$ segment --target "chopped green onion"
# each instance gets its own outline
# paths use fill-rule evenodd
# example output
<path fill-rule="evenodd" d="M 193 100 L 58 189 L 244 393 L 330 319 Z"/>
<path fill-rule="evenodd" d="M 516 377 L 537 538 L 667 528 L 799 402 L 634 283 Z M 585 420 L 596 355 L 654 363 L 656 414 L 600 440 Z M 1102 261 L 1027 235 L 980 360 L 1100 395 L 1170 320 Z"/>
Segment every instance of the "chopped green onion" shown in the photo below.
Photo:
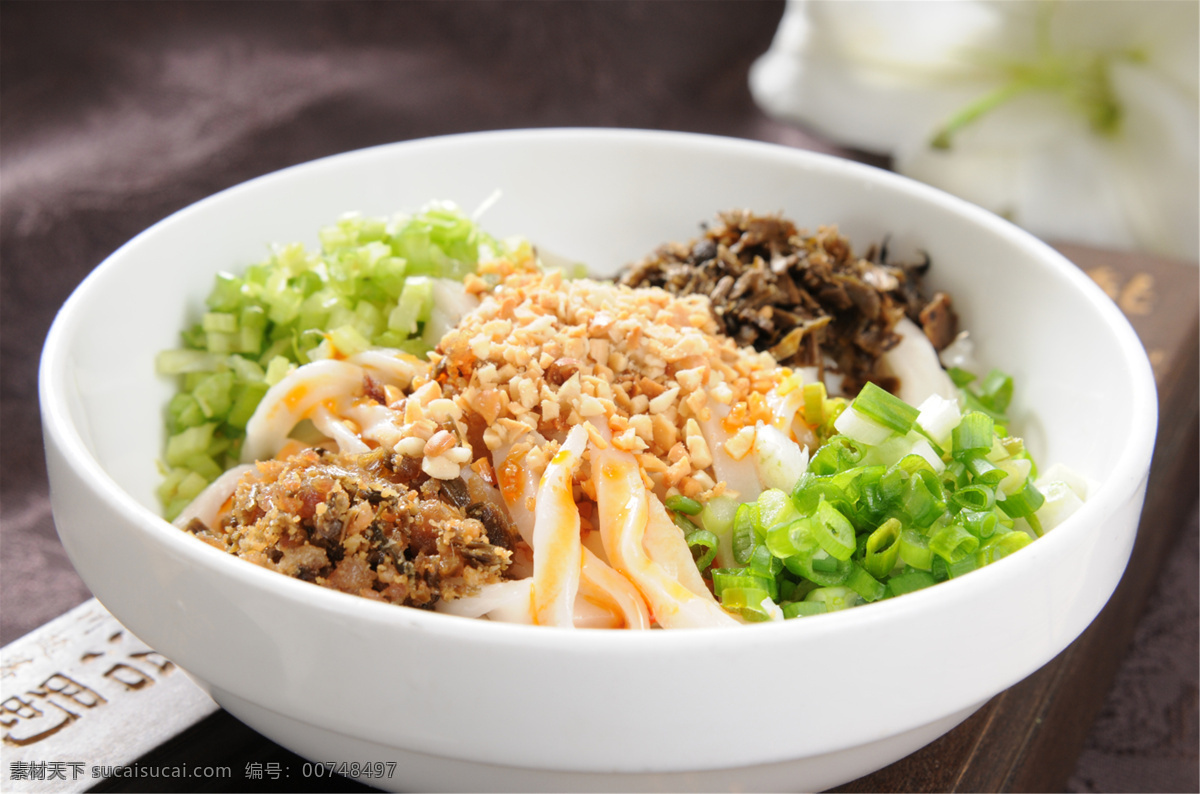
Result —
<path fill-rule="evenodd" d="M 828 554 L 824 549 L 815 551 L 811 557 L 811 566 L 815 572 L 826 573 L 839 572 L 839 563 L 844 562 Z"/>
<path fill-rule="evenodd" d="M 216 274 L 214 287 L 206 300 L 207 307 L 214 312 L 229 312 L 238 308 L 242 300 L 241 294 L 242 280 L 235 276 L 226 272 L 220 272 Z"/>
<path fill-rule="evenodd" d="M 840 414 L 833 424 L 838 433 L 858 443 L 874 446 L 882 444 L 896 434 L 893 429 L 874 420 L 850 405 L 847 409 Z"/>
<path fill-rule="evenodd" d="M 976 379 L 975 375 L 964 369 L 957 367 L 951 367 L 946 370 L 947 374 L 951 379 L 955 386 L 961 388 L 967 385 Z"/>
<path fill-rule="evenodd" d="M 721 604 L 726 609 L 738 612 L 746 619 L 752 621 L 763 621 L 770 620 L 772 616 L 766 604 L 773 603 L 768 591 L 760 588 L 748 587 L 730 587 L 723 590 L 720 598 Z"/>
<path fill-rule="evenodd" d="M 823 603 L 828 611 L 835 611 L 849 608 L 864 602 L 859 594 L 847 587 L 841 586 L 828 586 L 819 588 L 809 593 L 805 601 Z"/>
<path fill-rule="evenodd" d="M 189 394 L 181 393 L 174 396 L 168 405 L 168 430 L 171 435 L 178 433 L 184 429 L 202 424 L 207 420 L 195 397 Z"/>
<path fill-rule="evenodd" d="M 819 476 L 831 475 L 848 469 L 854 466 L 862 459 L 864 452 L 861 446 L 846 436 L 836 436 L 820 447 L 810 460 L 808 470 L 812 474 Z"/>
<path fill-rule="evenodd" d="M 783 559 L 784 568 L 794 574 L 822 586 L 841 585 L 849 575 L 851 563 L 847 561 L 841 561 L 829 555 L 821 548 L 808 554 L 802 553 Z"/>
<path fill-rule="evenodd" d="M 768 534 L 766 540 L 766 546 L 773 556 L 783 559 L 799 554 L 811 554 L 817 545 L 817 541 L 813 538 L 810 518 L 801 518 L 789 524 L 772 529 Z"/>
<path fill-rule="evenodd" d="M 970 485 L 957 489 L 951 497 L 953 501 L 965 510 L 978 511 L 990 511 L 996 502 L 994 490 L 983 485 Z"/>
<path fill-rule="evenodd" d="M 909 529 L 902 532 L 899 544 L 898 557 L 908 566 L 926 571 L 931 570 L 933 553 L 929 547 L 929 539 L 914 530 Z"/>
<path fill-rule="evenodd" d="M 865 601 L 869 603 L 883 598 L 886 593 L 886 586 L 857 564 L 851 563 L 850 570 L 845 582 L 845 586 L 856 592 Z"/>
<path fill-rule="evenodd" d="M 263 339 L 268 323 L 267 315 L 263 308 L 252 303 L 242 308 L 239 318 L 238 326 L 238 352 L 257 355 L 262 349 Z"/>
<path fill-rule="evenodd" d="M 907 434 L 912 428 L 919 414 L 919 410 L 871 382 L 868 382 L 851 404 L 851 407 L 869 419 L 902 435 Z"/>
<path fill-rule="evenodd" d="M 977 569 L 982 564 L 976 554 L 967 554 L 960 559 L 954 562 L 947 562 L 946 567 L 949 578 L 956 578 Z"/>
<path fill-rule="evenodd" d="M 715 558 L 718 550 L 719 542 L 715 534 L 705 529 L 696 529 L 685 536 L 685 541 L 695 554 L 697 549 L 701 550 L 699 556 L 695 557 L 697 568 L 702 572 L 706 570 Z"/>
<path fill-rule="evenodd" d="M 787 493 L 777 489 L 769 489 L 762 492 L 756 502 L 757 507 L 754 513 L 756 535 L 760 538 L 764 538 L 769 530 L 778 526 L 789 523 L 801 516 Z"/>
<path fill-rule="evenodd" d="M 1027 481 L 1020 491 L 1009 495 L 1004 499 L 997 502 L 998 506 L 1009 516 L 1013 518 L 1029 518 L 1044 504 L 1045 498 L 1032 482 Z"/>
<path fill-rule="evenodd" d="M 689 535 L 698 529 L 695 523 L 692 523 L 690 519 L 680 513 L 671 513 L 671 522 L 682 531 L 684 535 Z"/>
<path fill-rule="evenodd" d="M 904 507 L 916 526 L 925 527 L 929 526 L 946 510 L 946 502 L 939 478 L 930 471 L 922 469 L 909 479 L 904 498 Z"/>
<path fill-rule="evenodd" d="M 805 617 L 820 614 L 824 614 L 829 611 L 827 605 L 823 600 L 816 600 L 812 601 L 796 601 L 783 604 L 782 609 L 785 620 L 800 617 Z"/>
<path fill-rule="evenodd" d="M 722 495 L 707 500 L 699 517 L 702 525 L 706 529 L 714 533 L 719 539 L 716 562 L 720 567 L 731 567 L 736 564 L 733 556 L 732 539 L 733 521 L 737 510 L 740 506 L 734 499 L 728 496 Z"/>
<path fill-rule="evenodd" d="M 990 564 L 1020 549 L 1032 542 L 1032 538 L 1024 532 L 1018 531 L 1014 531 L 994 536 L 983 544 L 977 552 L 977 556 L 981 558 L 983 564 Z"/>
<path fill-rule="evenodd" d="M 265 373 L 262 367 L 256 362 L 239 355 L 232 355 L 225 361 L 232 371 L 237 381 L 241 383 L 255 383 L 262 382 L 265 378 Z"/>
<path fill-rule="evenodd" d="M 704 506 L 700 502 L 680 494 L 675 494 L 668 497 L 665 502 L 665 505 L 668 509 L 678 513 L 682 513 L 693 516 L 700 514 Z"/>
<path fill-rule="evenodd" d="M 825 420 L 826 389 L 822 382 L 816 382 L 803 385 L 803 409 L 804 421 L 810 426 L 820 426 Z"/>
<path fill-rule="evenodd" d="M 970 411 L 964 415 L 962 420 L 952 433 L 952 443 L 955 456 L 960 456 L 964 453 L 976 450 L 991 450 L 994 432 L 994 420 L 986 414 L 978 411 Z"/>
<path fill-rule="evenodd" d="M 1004 470 L 991 463 L 986 456 L 978 450 L 972 450 L 961 455 L 961 459 L 967 471 L 969 471 L 975 480 L 994 487 L 1004 480 L 1008 475 Z"/>
<path fill-rule="evenodd" d="M 994 368 L 984 377 L 979 389 L 979 397 L 991 410 L 998 414 L 1004 414 L 1010 403 L 1013 391 L 1013 382 L 1012 377 Z"/>
<path fill-rule="evenodd" d="M 776 577 L 784 568 L 782 561 L 771 554 L 768 548 L 764 545 L 759 545 L 754 550 L 747 566 L 747 570 L 771 578 L 774 582 Z M 777 591 L 773 589 L 772 594 L 773 598 L 777 595 Z"/>
<path fill-rule="evenodd" d="M 949 524 L 933 533 L 929 539 L 929 549 L 951 565 L 972 554 L 978 547 L 980 542 L 978 538 L 961 526 L 956 524 Z"/>
<path fill-rule="evenodd" d="M 778 585 L 774 578 L 743 568 L 736 568 L 732 569 L 720 568 L 711 571 L 714 588 L 714 593 L 718 599 L 723 601 L 723 596 L 726 590 L 742 588 L 758 589 L 774 598 L 778 593 Z"/>
<path fill-rule="evenodd" d="M 894 567 L 899 556 L 902 525 L 898 519 L 893 517 L 886 520 L 866 538 L 863 565 L 869 573 L 878 579 L 886 577 Z"/>
<path fill-rule="evenodd" d="M 980 539 L 986 539 L 994 535 L 999 526 L 999 521 L 994 509 L 990 508 L 979 510 L 965 509 L 961 510 L 958 516 L 958 520 L 967 530 Z"/>
<path fill-rule="evenodd" d="M 998 467 L 1004 475 L 999 484 L 999 488 L 1004 494 L 1009 495 L 1022 490 L 1030 475 L 1032 468 L 1031 462 L 1024 458 L 1010 459 L 1001 462 Z"/>
<path fill-rule="evenodd" d="M 943 398 L 935 393 L 925 400 L 919 408 L 920 413 L 917 419 L 917 425 L 928 438 L 940 447 L 944 447 L 950 444 L 953 429 L 961 420 L 961 412 L 957 401 Z"/>
<path fill-rule="evenodd" d="M 698 526 L 682 514 L 672 513 L 671 516 L 673 523 L 687 535 L 698 530 Z"/>
<path fill-rule="evenodd" d="M 188 457 L 182 461 L 182 466 L 191 472 L 199 475 L 204 478 L 206 483 L 212 481 L 222 473 L 222 469 L 210 455 L 206 454 L 197 454 Z"/>
<path fill-rule="evenodd" d="M 824 550 L 830 555 L 842 561 L 849 560 L 855 550 L 855 532 L 853 527 L 844 515 L 826 501 L 822 500 L 818 506 L 816 520 L 811 522 L 812 535 Z"/>
<path fill-rule="evenodd" d="M 898 596 L 934 585 L 938 581 L 929 573 L 922 570 L 907 570 L 890 578 L 887 584 L 887 591 L 894 596 Z"/>
<path fill-rule="evenodd" d="M 817 476 L 806 472 L 797 483 L 792 495 L 792 502 L 799 515 L 812 515 L 817 509 L 820 501 L 825 500 L 836 506 L 849 506 L 852 500 L 829 476 Z"/>
<path fill-rule="evenodd" d="M 755 534 L 755 527 L 756 519 L 754 515 L 756 506 L 752 503 L 745 503 L 738 507 L 734 517 L 732 531 L 732 551 L 735 561 L 739 564 L 744 565 L 749 562 L 757 541 Z"/>
<path fill-rule="evenodd" d="M 767 490 L 755 501 L 736 507 L 732 543 L 736 569 L 760 577 L 749 582 L 729 582 L 714 573 L 714 591 L 732 593 L 722 604 L 737 603 L 747 619 L 764 619 L 769 611 L 761 597 L 772 581 L 777 589 L 768 593 L 788 618 L 812 613 L 811 603 L 832 610 L 908 593 L 967 573 L 1018 550 L 1043 531 L 1037 511 L 1046 500 L 1031 482 L 1037 467 L 1019 439 L 1008 438 L 1002 414 L 1011 400 L 1011 378 L 991 372 L 978 393 L 970 392 L 965 415 L 952 400 L 926 400 L 928 428 L 921 424 L 923 414 L 875 387 L 864 388 L 848 416 L 843 402 L 825 400 L 823 388 L 805 388 L 805 399 L 812 418 L 832 422 L 839 434 L 827 438 L 819 427 L 816 436 L 823 441 L 785 500 L 782 490 Z M 960 385 L 971 381 L 969 373 L 959 379 Z M 931 438 L 931 428 L 941 440 Z"/>

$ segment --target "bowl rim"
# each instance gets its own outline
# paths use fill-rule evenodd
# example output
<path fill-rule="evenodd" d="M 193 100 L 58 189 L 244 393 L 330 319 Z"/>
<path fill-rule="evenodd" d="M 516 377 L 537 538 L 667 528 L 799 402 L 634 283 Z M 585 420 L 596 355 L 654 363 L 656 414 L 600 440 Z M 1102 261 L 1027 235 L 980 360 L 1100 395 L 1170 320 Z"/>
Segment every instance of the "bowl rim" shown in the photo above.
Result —
<path fill-rule="evenodd" d="M 1046 243 L 1005 220 L 962 199 L 893 172 L 831 155 L 769 142 L 690 132 L 612 128 L 555 127 L 471 132 L 400 141 L 334 154 L 267 173 L 227 188 L 168 215 L 120 246 L 83 279 L 58 311 L 43 347 L 38 379 L 41 414 L 47 441 L 53 440 L 76 473 L 146 538 L 178 556 L 193 558 L 216 576 L 231 577 L 256 590 L 271 591 L 300 606 L 387 628 L 408 627 L 445 636 L 550 648 L 640 649 L 644 643 L 703 647 L 726 628 L 705 628 L 668 632 L 574 631 L 466 618 L 419 609 L 402 609 L 283 576 L 220 551 L 190 537 L 130 495 L 101 467 L 73 422 L 67 398 L 70 342 L 79 331 L 81 309 L 98 283 L 118 272 L 124 259 L 148 237 L 164 233 L 232 193 L 250 190 L 306 172 L 334 168 L 354 159 L 384 157 L 397 150 L 465 146 L 481 140 L 516 142 L 555 140 L 586 145 L 687 145 L 706 152 L 741 153 L 776 158 L 800 166 L 856 178 L 907 194 L 914 200 L 932 203 L 1002 237 L 1080 290 L 1110 327 L 1130 372 L 1132 397 L 1130 434 L 1103 490 L 1087 500 L 1077 512 L 1029 548 L 1066 543 L 1125 504 L 1146 482 L 1157 428 L 1157 397 L 1153 374 L 1141 343 L 1127 319 L 1092 280 Z M 745 641 L 768 641 L 780 632 L 809 633 L 814 641 L 823 636 L 925 610 L 927 604 L 990 588 L 1015 574 L 1018 563 L 1007 558 L 933 588 L 831 614 L 813 616 L 802 621 L 774 621 L 740 627 Z"/>

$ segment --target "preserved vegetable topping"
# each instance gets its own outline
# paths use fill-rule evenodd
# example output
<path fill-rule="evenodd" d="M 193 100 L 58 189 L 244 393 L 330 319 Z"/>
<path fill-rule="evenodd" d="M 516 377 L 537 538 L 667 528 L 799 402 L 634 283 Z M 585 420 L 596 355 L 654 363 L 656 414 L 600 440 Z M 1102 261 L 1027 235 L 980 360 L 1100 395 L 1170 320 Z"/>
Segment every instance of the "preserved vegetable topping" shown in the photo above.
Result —
<path fill-rule="evenodd" d="M 886 262 L 886 247 L 873 247 L 864 258 L 855 256 L 847 239 L 833 226 L 821 226 L 815 235 L 805 235 L 790 221 L 776 215 L 759 215 L 746 211 L 722 212 L 701 238 L 685 243 L 668 243 L 621 274 L 620 282 L 632 287 L 656 286 L 678 295 L 697 294 L 710 296 L 713 312 L 727 334 L 738 342 L 772 354 L 781 364 L 794 367 L 831 367 L 844 378 L 842 390 L 852 396 L 869 380 L 894 393 L 897 389 L 896 376 L 882 363 L 884 355 L 902 341 L 894 326 L 905 316 L 922 327 L 937 351 L 943 349 L 957 336 L 957 321 L 949 296 L 938 292 L 930 301 L 921 296 L 920 279 L 930 263 L 898 264 Z"/>

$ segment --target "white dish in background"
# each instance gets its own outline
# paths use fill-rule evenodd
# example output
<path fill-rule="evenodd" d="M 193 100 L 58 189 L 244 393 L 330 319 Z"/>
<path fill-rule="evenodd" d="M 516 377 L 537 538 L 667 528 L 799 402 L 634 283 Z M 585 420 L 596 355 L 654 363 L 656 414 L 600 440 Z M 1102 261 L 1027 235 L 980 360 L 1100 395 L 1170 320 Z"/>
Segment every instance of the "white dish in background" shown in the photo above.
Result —
<path fill-rule="evenodd" d="M 142 233 L 99 266 L 67 301 L 46 341 L 39 383 L 55 520 L 69 556 L 96 597 L 132 631 L 206 685 L 219 703 L 265 735 L 315 761 L 400 762 L 392 778 L 362 777 L 370 785 L 414 789 L 821 789 L 870 773 L 929 742 L 1058 654 L 1093 620 L 1117 584 L 1132 549 L 1156 428 L 1156 391 L 1141 344 L 1115 306 L 1084 275 L 1050 248 L 999 218 L 926 186 L 859 164 L 767 144 L 678 133 L 571 129 L 482 133 L 400 143 L 327 158 L 254 180 L 191 206 Z M 215 273 L 260 261 L 271 242 L 316 241 L 317 230 L 349 210 L 380 216 L 449 198 L 469 212 L 499 188 L 503 194 L 481 222 L 494 235 L 519 234 L 607 273 L 666 242 L 696 237 L 700 223 L 731 207 L 783 213 L 803 228 L 836 222 L 860 251 L 886 237 L 896 258 L 922 250 L 932 257 L 929 284 L 950 292 L 982 362 L 1016 377 L 1015 423 L 1043 463 L 1064 462 L 1099 484 L 1087 503 L 1065 523 L 1013 556 L 937 587 L 839 613 L 741 628 L 640 632 L 569 631 L 476 621 L 377 603 L 289 579 L 217 551 L 161 520 L 154 494 L 163 436 L 160 418 L 173 386 L 153 373 L 156 352 L 176 345 L 180 328 L 199 313 Z"/>

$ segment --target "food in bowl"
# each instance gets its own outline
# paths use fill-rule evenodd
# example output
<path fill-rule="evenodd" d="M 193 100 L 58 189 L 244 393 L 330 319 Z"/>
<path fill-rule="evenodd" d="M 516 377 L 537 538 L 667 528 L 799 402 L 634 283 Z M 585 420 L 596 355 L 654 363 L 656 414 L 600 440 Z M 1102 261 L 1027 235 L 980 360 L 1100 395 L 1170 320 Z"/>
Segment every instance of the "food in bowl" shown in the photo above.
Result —
<path fill-rule="evenodd" d="M 211 545 L 277 572 L 358 596 L 459 615 L 542 625 L 631 629 L 713 626 L 815 615 L 901 595 L 969 572 L 1018 550 L 1077 508 L 1086 492 L 1082 481 L 1063 473 L 1036 486 L 1037 469 L 1021 440 L 1007 433 L 1011 378 L 992 372 L 977 393 L 962 368 L 943 371 L 937 354 L 964 345 L 948 295 L 923 296 L 919 277 L 930 264 L 892 265 L 882 247 L 858 258 L 834 226 L 807 236 L 781 216 L 727 211 L 696 241 L 666 244 L 610 284 L 547 269 L 527 242 L 492 238 L 450 204 L 434 203 L 418 214 L 388 221 L 350 216 L 322 231 L 319 255 L 290 244 L 241 276 L 219 274 L 202 322 L 184 334 L 189 347 L 160 355 L 159 371 L 183 376 L 183 388 L 169 404 L 168 472 L 159 494 L 178 525 Z"/>
<path fill-rule="evenodd" d="M 1155 435 L 1155 384 L 1143 349 L 1117 307 L 1077 268 L 1030 235 L 977 208 L 894 174 L 786 147 L 688 134 L 622 130 L 524 130 L 413 141 L 329 158 L 254 180 L 189 207 L 136 237 L 96 269 L 64 305 L 47 339 L 39 382 L 54 518 L 67 553 L 92 593 L 133 633 L 200 681 L 224 709 L 269 738 L 315 761 L 397 762 L 395 779 L 363 779 L 372 786 L 411 790 L 825 790 L 877 769 L 944 734 L 992 697 L 1049 662 L 1092 622 L 1121 578 L 1135 536 Z M 694 237 L 697 220 L 730 205 L 771 208 L 813 225 L 830 218 L 859 245 L 887 238 L 894 256 L 930 252 L 929 284 L 949 293 L 974 339 L 976 358 L 1011 373 L 1018 386 L 1007 412 L 1039 459 L 1063 461 L 1097 484 L 1076 514 L 1019 553 L 933 587 L 839 613 L 741 628 L 679 631 L 565 631 L 456 617 L 359 598 L 279 575 L 208 546 L 164 522 L 155 494 L 164 438 L 158 417 L 175 384 L 154 376 L 153 357 L 176 342 L 183 310 L 200 316 L 217 266 L 256 261 L 271 241 L 306 239 L 348 207 L 379 215 L 446 195 L 475 206 L 499 186 L 505 195 L 486 215 L 487 226 L 502 235 L 522 233 L 609 276 L 666 240 Z M 755 660 L 784 660 L 789 681 L 826 681 L 834 658 L 839 682 L 880 681 L 880 648 L 887 648 L 887 676 L 919 697 L 880 697 L 880 687 L 781 686 L 779 676 L 753 674 Z M 714 698 L 773 704 L 731 731 L 695 729 L 712 723 Z M 365 697 L 329 685 L 332 669 L 370 683 Z"/>

